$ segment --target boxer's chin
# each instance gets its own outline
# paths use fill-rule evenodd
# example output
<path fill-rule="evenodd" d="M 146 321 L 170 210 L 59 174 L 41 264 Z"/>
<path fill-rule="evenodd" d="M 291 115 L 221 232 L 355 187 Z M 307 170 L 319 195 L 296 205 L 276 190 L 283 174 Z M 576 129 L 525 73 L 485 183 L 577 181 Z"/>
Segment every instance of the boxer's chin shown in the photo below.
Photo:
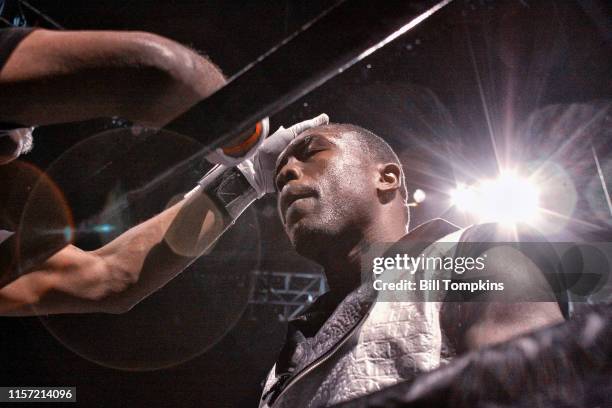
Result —
<path fill-rule="evenodd" d="M 290 240 L 297 253 L 308 258 L 316 258 L 321 251 L 322 247 L 327 245 L 329 238 L 329 229 L 316 220 L 312 220 L 307 217 L 300 220 L 290 227 L 288 234 Z"/>

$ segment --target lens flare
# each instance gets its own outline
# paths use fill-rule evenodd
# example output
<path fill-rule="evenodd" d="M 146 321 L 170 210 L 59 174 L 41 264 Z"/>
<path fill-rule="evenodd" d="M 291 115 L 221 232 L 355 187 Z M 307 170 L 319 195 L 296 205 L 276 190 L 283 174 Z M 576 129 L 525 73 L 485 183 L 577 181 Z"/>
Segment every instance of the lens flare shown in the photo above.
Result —
<path fill-rule="evenodd" d="M 421 189 L 416 189 L 413 194 L 413 198 L 416 203 L 422 203 L 426 198 L 426 193 Z"/>
<path fill-rule="evenodd" d="M 518 222 L 531 223 L 536 220 L 539 210 L 539 189 L 528 179 L 520 177 L 515 172 L 504 172 L 496 180 L 484 180 L 472 186 L 460 185 L 450 193 L 452 205 L 462 211 L 470 213 L 476 216 L 480 222 L 495 222 L 512 225 Z"/>
<path fill-rule="evenodd" d="M 456 188 L 452 190 L 450 194 L 451 198 L 451 204 L 455 206 L 462 211 L 466 211 L 475 212 L 479 204 L 476 188 L 469 187 L 463 184 L 458 184 Z"/>
<path fill-rule="evenodd" d="M 45 316 L 41 309 L 39 319 L 52 336 L 64 346 L 81 357 L 104 367 L 129 371 L 151 371 L 175 366 L 197 357 L 215 345 L 235 326 L 246 310 L 255 281 L 252 271 L 259 269 L 261 236 L 257 212 L 252 207 L 219 239 L 214 250 L 199 258 L 162 288 L 125 313 L 65 314 Z M 194 185 L 203 172 L 201 152 L 203 146 L 191 139 L 171 132 L 140 129 L 137 135 L 130 129 L 119 128 L 104 131 L 83 139 L 58 157 L 47 169 L 46 173 L 53 185 L 39 183 L 29 197 L 24 209 L 21 237 L 35 242 L 56 237 L 63 244 L 69 237 L 81 249 L 102 248 L 118 236 L 163 211 L 172 197 L 180 197 Z M 198 255 L 201 248 L 196 245 L 189 246 L 177 236 L 175 240 L 165 240 L 151 249 L 142 267 L 142 275 L 168 272 L 165 268 L 179 257 Z M 189 213 L 186 221 L 195 225 L 203 221 Z"/>

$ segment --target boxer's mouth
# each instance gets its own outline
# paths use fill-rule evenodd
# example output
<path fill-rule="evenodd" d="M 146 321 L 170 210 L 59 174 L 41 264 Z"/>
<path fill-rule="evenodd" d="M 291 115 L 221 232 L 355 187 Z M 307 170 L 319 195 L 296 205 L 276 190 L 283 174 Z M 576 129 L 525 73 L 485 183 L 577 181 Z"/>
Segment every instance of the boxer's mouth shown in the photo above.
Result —
<path fill-rule="evenodd" d="M 293 203 L 299 200 L 304 198 L 315 197 L 317 196 L 317 191 L 309 187 L 299 186 L 293 187 L 289 186 L 282 191 L 280 198 L 280 209 L 281 215 L 283 219 L 283 223 L 285 223 L 287 212 Z"/>

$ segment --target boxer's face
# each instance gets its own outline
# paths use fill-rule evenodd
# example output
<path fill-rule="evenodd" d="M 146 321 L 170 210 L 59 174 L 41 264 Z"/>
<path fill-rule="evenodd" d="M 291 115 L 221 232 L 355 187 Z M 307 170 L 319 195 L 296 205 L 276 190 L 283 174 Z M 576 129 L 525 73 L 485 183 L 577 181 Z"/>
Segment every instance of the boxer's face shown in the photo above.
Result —
<path fill-rule="evenodd" d="M 278 208 L 282 223 L 291 241 L 299 253 L 306 256 L 313 255 L 334 240 L 341 239 L 349 234 L 355 234 L 367 227 L 372 218 L 373 209 L 378 203 L 375 184 L 376 176 L 376 168 L 353 140 L 350 134 L 337 125 L 327 125 L 311 129 L 301 134 L 286 148 L 277 161 L 276 182 L 278 192 Z"/>

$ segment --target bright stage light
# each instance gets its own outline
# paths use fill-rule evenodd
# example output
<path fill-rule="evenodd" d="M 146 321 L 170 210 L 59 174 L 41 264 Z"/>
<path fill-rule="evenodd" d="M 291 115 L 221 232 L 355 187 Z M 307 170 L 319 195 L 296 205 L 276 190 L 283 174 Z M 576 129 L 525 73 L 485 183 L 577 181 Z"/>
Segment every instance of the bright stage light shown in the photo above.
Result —
<path fill-rule="evenodd" d="M 413 198 L 416 203 L 422 203 L 426 198 L 426 193 L 421 189 L 416 189 L 413 193 Z"/>
<path fill-rule="evenodd" d="M 450 194 L 451 196 L 451 203 L 459 209 L 463 211 L 467 211 L 472 212 L 480 205 L 475 188 L 471 187 L 461 184 L 459 184 L 456 189 L 452 190 Z"/>
<path fill-rule="evenodd" d="M 485 180 L 473 186 L 458 185 L 451 193 L 451 203 L 462 211 L 468 212 L 476 216 L 480 222 L 497 222 L 507 224 L 512 224 L 519 222 L 532 223 L 538 215 L 539 201 L 539 192 L 535 185 L 528 180 L 520 177 L 511 172 L 503 173 L 497 180 Z"/>

